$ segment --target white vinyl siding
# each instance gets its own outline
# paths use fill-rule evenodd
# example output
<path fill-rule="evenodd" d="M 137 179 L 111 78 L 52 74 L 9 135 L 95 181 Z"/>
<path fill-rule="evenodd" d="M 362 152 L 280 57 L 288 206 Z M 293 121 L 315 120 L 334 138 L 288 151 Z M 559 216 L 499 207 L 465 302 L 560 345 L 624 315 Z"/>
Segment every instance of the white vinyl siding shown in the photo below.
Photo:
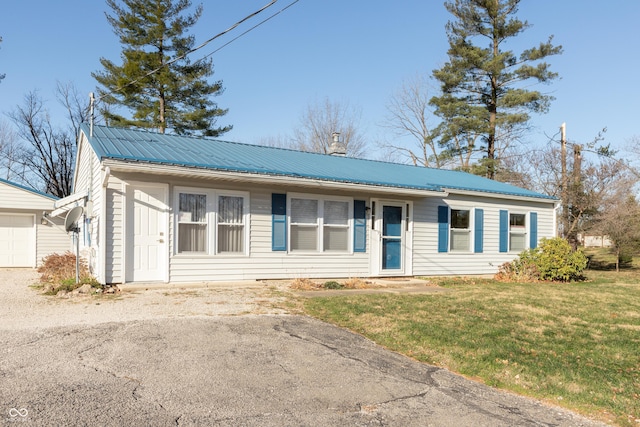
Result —
<path fill-rule="evenodd" d="M 189 257 L 181 255 L 170 257 L 170 282 L 187 282 L 258 279 L 273 279 L 302 277 L 311 278 L 369 277 L 369 254 L 365 252 L 352 253 L 340 252 L 313 253 L 275 252 L 271 250 L 272 217 L 271 212 L 271 194 L 275 191 L 271 188 L 253 189 L 246 203 L 250 203 L 250 211 L 248 227 L 250 234 L 248 256 L 197 256 Z M 227 188 L 228 194 L 234 194 L 233 190 Z"/>
<path fill-rule="evenodd" d="M 125 254 L 124 241 L 125 226 L 123 209 L 125 205 L 124 193 L 121 182 L 113 182 L 106 190 L 106 234 L 103 239 L 106 246 L 106 256 L 104 274 L 104 279 L 106 283 L 122 283 L 124 280 L 124 258 Z M 101 243 L 95 241 L 97 236 L 94 235 L 92 244 L 96 245 Z"/>
<path fill-rule="evenodd" d="M 39 221 L 40 216 L 36 216 L 36 262 L 37 266 L 41 266 L 43 258 L 52 254 L 61 254 L 66 252 L 72 250 L 72 244 L 71 237 L 65 232 L 63 226 L 65 221 L 61 218 L 52 218 L 48 219 L 56 225 L 49 224 L 41 224 Z"/>
<path fill-rule="evenodd" d="M 313 200 L 350 201 L 340 196 L 328 194 L 317 195 L 287 192 L 286 188 L 261 187 L 257 186 L 248 193 L 245 186 L 228 184 L 220 186 L 209 195 L 215 214 L 211 227 L 225 226 L 230 217 L 218 218 L 214 207 L 219 203 L 218 196 L 243 196 L 245 236 L 243 253 L 239 255 L 233 253 L 215 252 L 215 246 L 219 244 L 215 229 L 212 235 L 214 252 L 206 254 L 177 254 L 175 246 L 171 246 L 169 260 L 169 282 L 182 283 L 292 278 L 325 278 L 368 277 L 372 275 L 369 247 L 367 252 L 298 252 L 272 251 L 272 214 L 271 207 L 272 193 L 287 193 L 287 198 L 309 198 Z M 513 259 L 518 254 L 498 252 L 499 242 L 499 209 L 538 212 L 538 234 L 540 238 L 554 236 L 552 204 L 519 202 L 512 204 L 480 197 L 455 197 L 445 200 L 438 198 L 416 198 L 412 200 L 412 235 L 413 255 L 411 261 L 413 265 L 412 274 L 418 276 L 478 274 L 494 274 L 502 263 Z M 473 229 L 473 209 L 479 208 L 484 210 L 484 253 L 452 252 L 441 254 L 437 253 L 438 235 L 437 211 L 439 206 L 450 202 L 454 208 L 471 211 L 470 229 Z M 126 177 L 116 178 L 112 177 L 113 187 L 108 190 L 108 217 L 114 230 L 111 245 L 107 252 L 112 268 L 108 276 L 109 283 L 121 283 L 122 234 L 121 230 L 122 214 L 122 189 L 115 184 Z M 197 192 L 210 182 L 194 180 L 190 184 L 199 184 L 203 187 L 187 187 L 170 185 L 170 201 L 175 217 L 177 210 L 177 192 L 184 190 Z M 175 245 L 177 221 L 171 219 L 169 223 L 171 245 Z M 376 238 L 368 215 L 366 229 L 368 242 Z M 352 201 L 349 208 L 349 222 L 352 223 Z M 369 200 L 367 195 L 358 194 L 358 198 Z M 287 216 L 291 215 L 290 206 L 287 206 Z M 349 232 L 351 241 L 353 229 L 350 225 Z M 188 181 L 182 179 L 181 186 Z"/>
<path fill-rule="evenodd" d="M 0 182 L 0 210 L 8 209 L 13 210 L 36 210 L 40 211 L 45 210 L 49 211 L 53 209 L 54 199 L 7 184 Z"/>
<path fill-rule="evenodd" d="M 494 199 L 478 196 L 459 196 L 452 194 L 446 199 L 438 198 L 423 198 L 414 201 L 413 234 L 413 274 L 417 276 L 495 274 L 501 264 L 512 260 L 519 254 L 515 252 L 499 253 L 499 210 L 508 210 L 519 212 L 537 212 L 538 220 L 538 235 L 540 239 L 545 237 L 550 238 L 555 236 L 553 202 L 515 201 L 511 202 L 505 199 Z M 473 236 L 473 213 L 476 208 L 483 209 L 483 249 L 481 253 L 451 251 L 444 253 L 438 253 L 438 206 L 448 205 L 455 209 L 469 210 L 471 214 L 470 227 Z"/>
<path fill-rule="evenodd" d="M 83 132 L 78 147 L 74 180 L 73 192 L 86 197 L 89 202 L 85 208 L 92 209 L 85 212 L 85 216 L 89 218 L 89 222 L 83 222 L 80 243 L 80 249 L 92 273 L 100 282 L 113 283 L 106 280 L 107 274 L 113 273 L 113 255 L 105 250 L 110 243 L 109 231 L 104 231 L 105 235 L 101 235 L 101 230 L 109 230 L 104 223 L 100 223 L 103 211 L 112 209 L 109 204 L 105 205 L 103 198 L 107 197 L 107 188 L 115 188 L 117 183 L 118 190 L 122 188 L 122 183 L 117 181 L 109 181 L 103 187 L 103 177 L 104 171 L 99 159 L 91 148 Z M 77 203 L 82 206 L 84 198 Z M 108 221 L 108 216 L 103 220 Z M 67 207 L 71 209 L 73 205 Z"/>
<path fill-rule="evenodd" d="M 311 194 L 299 192 L 295 193 L 284 187 L 255 185 L 247 192 L 248 186 L 238 183 L 221 183 L 203 179 L 172 178 L 164 182 L 169 185 L 169 203 L 172 213 L 169 223 L 169 281 L 173 283 L 185 283 L 294 278 L 323 278 L 368 277 L 372 275 L 369 244 L 366 252 L 352 252 L 350 242 L 347 251 L 303 252 L 272 251 L 272 216 L 271 205 L 273 193 L 286 194 L 290 205 L 291 198 L 304 198 L 348 203 L 349 242 L 353 241 L 353 201 L 342 194 Z M 418 276 L 480 274 L 494 274 L 502 263 L 513 259 L 518 254 L 498 252 L 499 240 L 499 210 L 504 209 L 519 212 L 538 212 L 538 238 L 554 236 L 553 203 L 543 203 L 501 200 L 479 197 L 452 195 L 446 199 L 432 197 L 412 198 L 411 240 L 413 257 L 406 262 L 413 264 L 412 274 Z M 176 246 L 177 193 L 181 191 L 202 192 L 202 188 L 213 188 L 207 195 L 211 207 L 209 252 L 205 254 L 178 254 Z M 470 227 L 473 231 L 473 212 L 476 207 L 484 210 L 484 245 L 482 253 L 459 252 L 438 253 L 438 206 L 450 204 L 454 209 L 471 210 Z M 122 183 L 141 175 L 112 174 L 107 191 L 107 229 L 113 229 L 106 255 L 110 270 L 105 276 L 108 283 L 121 283 L 123 276 Z M 243 197 L 244 245 L 242 253 L 220 252 L 226 245 L 218 240 L 219 227 L 235 226 L 233 214 L 218 216 L 219 196 Z M 318 234 L 324 236 L 325 227 L 344 228 L 343 214 L 338 213 L 325 224 L 318 221 L 318 227 L 322 227 L 322 233 L 316 228 Z M 368 210 L 366 233 L 367 243 L 377 238 Z M 353 199 L 368 200 L 375 196 L 359 193 Z M 289 204 L 286 209 L 289 223 L 291 212 Z M 158 175 L 154 182 L 163 181 Z M 325 245 L 324 238 L 317 245 Z M 372 206 L 367 200 L 367 208 Z"/>

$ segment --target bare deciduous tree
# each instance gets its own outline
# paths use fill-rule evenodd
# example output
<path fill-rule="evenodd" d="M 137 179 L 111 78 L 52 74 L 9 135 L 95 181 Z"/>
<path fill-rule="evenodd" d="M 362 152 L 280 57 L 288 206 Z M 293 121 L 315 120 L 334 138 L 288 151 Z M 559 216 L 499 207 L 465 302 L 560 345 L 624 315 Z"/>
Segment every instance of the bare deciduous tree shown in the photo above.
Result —
<path fill-rule="evenodd" d="M 396 93 L 392 95 L 386 106 L 388 114 L 383 126 L 391 130 L 396 137 L 403 138 L 408 137 L 413 144 L 401 144 L 397 142 L 386 142 L 381 145 L 392 154 L 398 153 L 402 159 L 407 159 L 414 165 L 441 168 L 445 166 L 450 159 L 438 146 L 438 139 L 433 127 L 429 123 L 432 109 L 429 104 L 430 97 L 426 79 L 420 75 L 403 82 L 402 86 Z"/>
<path fill-rule="evenodd" d="M 559 146 L 549 146 L 545 149 L 522 153 L 521 162 L 528 164 L 530 168 L 528 175 L 533 181 L 529 188 L 557 197 L 561 197 L 561 185 L 567 185 L 566 200 L 561 204 L 567 208 L 568 212 L 559 212 L 560 234 L 571 241 L 576 239 L 577 234 L 592 231 L 596 223 L 600 221 L 601 213 L 606 211 L 610 205 L 624 199 L 627 195 L 633 193 L 633 188 L 638 182 L 638 176 L 634 174 L 625 162 L 612 156 L 598 155 L 601 150 L 587 150 L 582 145 L 570 144 L 573 154 L 567 157 L 567 168 L 570 172 L 563 178 L 560 167 L 561 161 L 561 151 Z"/>
<path fill-rule="evenodd" d="M 17 136 L 15 132 L 6 121 L 0 121 L 0 173 L 4 179 L 22 183 L 25 171 L 23 164 L 19 161 L 20 155 L 20 145 Z"/>
<path fill-rule="evenodd" d="M 269 147 L 290 149 L 294 145 L 289 137 L 281 135 L 275 136 L 268 136 L 259 138 L 255 143 L 258 145 L 267 146 Z"/>
<path fill-rule="evenodd" d="M 50 114 L 38 92 L 34 90 L 25 96 L 23 105 L 17 107 L 8 115 L 16 126 L 17 134 L 24 142 L 20 157 L 20 161 L 27 171 L 22 179 L 27 184 L 57 197 L 65 197 L 71 193 L 78 132 L 80 124 L 88 119 L 88 106 L 84 106 L 82 101 L 73 85 L 59 83 L 57 89 L 57 99 L 65 108 L 70 122 L 68 127 L 62 128 L 53 125 Z"/>
<path fill-rule="evenodd" d="M 640 178 L 640 135 L 635 135 L 628 140 L 625 149 L 630 155 L 626 156 L 629 160 L 629 166 L 633 174 Z"/>
<path fill-rule="evenodd" d="M 527 189 L 540 191 L 542 189 L 534 187 L 535 181 L 531 176 L 531 171 L 528 164 L 522 159 L 526 159 L 529 151 L 515 147 L 510 147 L 500 153 L 500 164 L 496 171 L 496 180 L 507 183 Z M 545 194 L 550 194 L 545 191 L 541 191 Z"/>
<path fill-rule="evenodd" d="M 616 271 L 619 271 L 621 258 L 624 254 L 629 255 L 636 253 L 640 248 L 640 206 L 633 196 L 628 195 L 624 198 L 614 198 L 607 203 L 607 208 L 601 211 L 594 226 L 594 230 L 598 231 L 602 235 L 606 235 L 613 244 L 612 248 L 616 257 Z"/>
<path fill-rule="evenodd" d="M 321 102 L 309 104 L 300 117 L 300 125 L 294 132 L 292 141 L 288 148 L 311 152 L 329 154 L 331 150 L 332 134 L 336 132 L 340 133 L 341 141 L 346 149 L 346 155 L 350 157 L 365 157 L 367 153 L 367 143 L 359 128 L 359 122 L 361 113 L 359 109 L 351 107 L 348 103 L 333 102 L 326 98 Z"/>
<path fill-rule="evenodd" d="M 7 75 L 0 73 L 0 81 L 2 81 L 5 77 Z M 0 43 L 2 43 L 2 38 L 0 35 Z"/>

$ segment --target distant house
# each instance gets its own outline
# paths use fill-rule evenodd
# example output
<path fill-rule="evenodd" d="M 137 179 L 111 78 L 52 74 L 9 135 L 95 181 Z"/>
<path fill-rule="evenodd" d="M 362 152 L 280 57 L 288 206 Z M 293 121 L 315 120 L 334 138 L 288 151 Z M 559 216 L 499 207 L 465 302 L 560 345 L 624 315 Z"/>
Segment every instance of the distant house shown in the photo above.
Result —
<path fill-rule="evenodd" d="M 579 234 L 578 239 L 584 247 L 601 247 L 603 248 L 612 246 L 612 243 L 609 237 L 605 235 L 595 235 Z"/>
<path fill-rule="evenodd" d="M 248 279 L 490 274 L 525 249 L 536 246 L 542 237 L 554 237 L 556 198 L 462 172 L 442 170 L 221 141 L 99 126 L 83 126 L 79 139 L 73 196 L 56 202 L 57 215 L 76 205 L 85 205 L 85 254 L 98 280 L 104 283 L 230 281 Z"/>
<path fill-rule="evenodd" d="M 43 220 L 43 214 L 52 212 L 56 198 L 27 187 L 2 179 L 0 179 L 0 267 L 36 267 L 40 265 L 44 257 L 53 253 L 63 253 L 71 249 L 71 242 L 69 237 L 62 227 L 62 219 Z"/>

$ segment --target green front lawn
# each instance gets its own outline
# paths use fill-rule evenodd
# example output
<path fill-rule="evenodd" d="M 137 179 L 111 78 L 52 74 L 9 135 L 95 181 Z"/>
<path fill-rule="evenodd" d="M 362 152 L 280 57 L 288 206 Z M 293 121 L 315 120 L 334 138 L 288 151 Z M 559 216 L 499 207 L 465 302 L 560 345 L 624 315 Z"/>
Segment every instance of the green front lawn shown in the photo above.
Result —
<path fill-rule="evenodd" d="M 450 279 L 441 281 L 451 292 L 422 295 L 361 295 L 312 298 L 305 301 L 304 308 L 307 314 L 363 334 L 381 345 L 427 363 L 443 367 L 492 386 L 535 397 L 622 426 L 640 426 L 640 285 L 637 279 L 617 282 L 613 273 L 598 273 L 598 279 L 583 283 L 557 284 L 505 284 L 490 280 Z"/>

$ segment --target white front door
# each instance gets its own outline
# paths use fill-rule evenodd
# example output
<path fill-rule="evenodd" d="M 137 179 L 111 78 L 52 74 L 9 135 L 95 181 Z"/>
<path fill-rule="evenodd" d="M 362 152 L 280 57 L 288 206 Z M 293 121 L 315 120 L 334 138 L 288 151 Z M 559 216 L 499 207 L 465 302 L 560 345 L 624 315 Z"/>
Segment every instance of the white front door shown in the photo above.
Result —
<path fill-rule="evenodd" d="M 167 186 L 158 185 L 134 184 L 129 188 L 127 200 L 128 223 L 127 242 L 128 253 L 127 260 L 127 282 L 154 281 L 167 281 L 168 238 L 167 233 L 168 225 Z"/>

